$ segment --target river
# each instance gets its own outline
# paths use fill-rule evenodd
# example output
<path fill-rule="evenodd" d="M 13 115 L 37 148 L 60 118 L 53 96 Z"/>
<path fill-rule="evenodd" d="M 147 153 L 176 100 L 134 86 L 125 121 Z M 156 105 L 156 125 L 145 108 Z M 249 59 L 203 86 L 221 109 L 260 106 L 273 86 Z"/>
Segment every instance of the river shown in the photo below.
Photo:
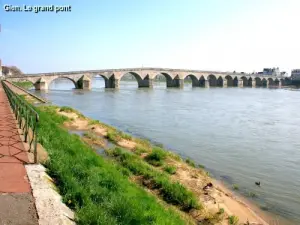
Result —
<path fill-rule="evenodd" d="M 87 116 L 117 127 L 126 132 L 142 137 L 148 138 L 153 141 L 159 143 L 185 157 L 191 158 L 198 164 L 204 165 L 207 170 L 217 179 L 223 180 L 231 188 L 233 184 L 239 187 L 236 192 L 252 200 L 262 209 L 289 220 L 288 224 L 300 224 L 300 92 L 281 89 L 255 88 L 192 88 L 190 84 L 186 84 L 184 89 L 167 89 L 164 82 L 156 83 L 153 89 L 137 89 L 137 82 L 121 81 L 120 90 L 105 90 L 102 78 L 95 78 L 92 82 L 92 91 L 74 90 L 73 83 L 67 80 L 56 80 L 51 83 L 50 88 L 47 92 L 32 91 L 60 106 L 64 105 L 74 107 Z M 261 186 L 254 185 L 256 181 L 261 181 Z M 254 193 L 257 197 L 249 198 Z"/>

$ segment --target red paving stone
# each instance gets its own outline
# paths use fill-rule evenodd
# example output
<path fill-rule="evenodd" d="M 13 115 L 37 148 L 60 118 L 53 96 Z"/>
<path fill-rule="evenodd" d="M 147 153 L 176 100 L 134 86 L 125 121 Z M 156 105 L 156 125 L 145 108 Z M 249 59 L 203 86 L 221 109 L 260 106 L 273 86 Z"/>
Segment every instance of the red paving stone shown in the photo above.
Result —
<path fill-rule="evenodd" d="M 5 93 L 0 83 L 0 193 L 30 193 L 31 190 L 24 165 L 29 162 L 28 158 L 27 153 L 24 148 L 23 144 L 18 132 L 17 123 L 14 114 L 11 112 L 9 103 Z"/>

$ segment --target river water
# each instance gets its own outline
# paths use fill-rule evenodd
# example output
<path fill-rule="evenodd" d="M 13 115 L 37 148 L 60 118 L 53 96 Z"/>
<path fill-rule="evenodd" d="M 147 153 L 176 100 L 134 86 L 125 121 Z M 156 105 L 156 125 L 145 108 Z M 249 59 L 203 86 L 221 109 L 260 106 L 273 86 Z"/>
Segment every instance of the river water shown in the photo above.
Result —
<path fill-rule="evenodd" d="M 117 127 L 122 130 L 137 136 L 144 137 L 161 144 L 185 157 L 191 158 L 198 164 L 204 165 L 213 177 L 222 180 L 231 188 L 233 184 L 239 187 L 238 193 L 249 198 L 250 193 L 254 193 L 257 197 L 251 198 L 261 209 L 269 211 L 278 216 L 288 219 L 288 224 L 300 224 L 300 92 L 282 89 L 254 88 L 192 88 L 190 84 L 185 85 L 184 89 L 167 89 L 164 82 L 156 83 L 153 89 L 137 89 L 137 82 L 121 81 L 120 90 L 105 90 L 104 81 L 100 78 L 95 78 L 92 82 L 92 91 L 74 90 L 72 82 L 65 80 L 56 80 L 51 83 L 49 91 L 45 92 L 32 91 L 60 106 L 64 105 L 74 107 L 87 116 Z M 262 182 L 260 187 L 255 185 L 256 180 Z"/>

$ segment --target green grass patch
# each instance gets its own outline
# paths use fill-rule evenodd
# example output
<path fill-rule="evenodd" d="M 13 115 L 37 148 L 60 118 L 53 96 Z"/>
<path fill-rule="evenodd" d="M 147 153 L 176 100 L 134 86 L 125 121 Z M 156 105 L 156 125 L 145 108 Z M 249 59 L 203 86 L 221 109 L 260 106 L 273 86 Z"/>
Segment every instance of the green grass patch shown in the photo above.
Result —
<path fill-rule="evenodd" d="M 198 164 L 198 168 L 203 169 L 205 169 L 205 166 L 204 165 Z"/>
<path fill-rule="evenodd" d="M 239 190 L 239 186 L 237 184 L 233 184 L 232 186 L 234 190 Z"/>
<path fill-rule="evenodd" d="M 88 123 L 88 125 L 95 125 L 100 124 L 98 120 L 89 120 Z"/>
<path fill-rule="evenodd" d="M 36 108 L 40 116 L 39 141 L 49 153 L 50 159 L 45 165 L 49 174 L 54 180 L 64 202 L 75 211 L 77 225 L 96 224 L 156 224 L 186 224 L 179 215 L 178 213 L 171 209 L 167 209 L 160 204 L 155 197 L 150 195 L 145 191 L 128 180 L 128 176 L 132 173 L 130 169 L 124 168 L 124 166 L 118 166 L 111 162 L 106 160 L 99 156 L 87 145 L 83 143 L 78 135 L 70 135 L 67 130 L 61 128 L 62 122 L 67 119 L 60 115 L 56 114 L 52 107 Z"/>
<path fill-rule="evenodd" d="M 197 167 L 196 166 L 195 162 L 188 158 L 185 160 L 187 164 L 193 167 Z"/>
<path fill-rule="evenodd" d="M 21 82 L 11 82 L 14 84 L 20 87 L 25 89 L 29 89 L 33 87 L 34 87 L 33 83 L 32 83 L 29 81 L 23 81 Z"/>
<path fill-rule="evenodd" d="M 120 137 L 127 140 L 132 140 L 133 139 L 132 136 L 126 133 L 122 132 L 120 132 Z"/>
<path fill-rule="evenodd" d="M 239 220 L 239 218 L 237 216 L 233 215 L 231 216 L 229 216 L 228 219 L 228 223 L 231 225 L 237 225 Z"/>
<path fill-rule="evenodd" d="M 164 168 L 164 172 L 165 171 L 170 174 L 175 174 L 177 169 L 175 166 L 165 166 Z"/>
<path fill-rule="evenodd" d="M 152 152 L 145 157 L 145 160 L 150 164 L 155 166 L 159 166 L 163 165 L 165 159 L 167 155 L 167 152 L 165 150 L 158 147 L 154 147 L 152 150 Z"/>
<path fill-rule="evenodd" d="M 60 107 L 59 111 L 61 112 L 74 113 L 78 115 L 79 117 L 84 118 L 86 117 L 78 111 L 70 107 L 66 106 L 61 106 L 63 107 Z"/>
<path fill-rule="evenodd" d="M 149 152 L 149 149 L 144 147 L 140 145 L 136 145 L 135 149 L 134 147 L 134 152 L 135 154 L 140 155 L 143 153 L 145 153 Z"/>
<path fill-rule="evenodd" d="M 108 130 L 107 132 L 107 136 L 108 140 L 113 141 L 111 142 L 116 143 L 121 140 L 119 133 L 114 130 Z"/>
<path fill-rule="evenodd" d="M 173 159 L 179 162 L 182 161 L 181 157 L 177 154 L 170 151 L 168 151 L 168 156 Z"/>
<path fill-rule="evenodd" d="M 198 210 L 201 206 L 198 202 L 194 194 L 188 190 L 182 185 L 178 182 L 174 182 L 170 181 L 169 176 L 162 172 L 156 170 L 152 167 L 146 163 L 138 156 L 121 148 L 117 147 L 115 148 L 106 150 L 106 154 L 115 158 L 116 161 L 120 163 L 124 167 L 128 169 L 135 175 L 139 176 L 143 176 L 144 180 L 147 181 L 144 185 L 151 189 L 158 189 L 163 199 L 168 203 L 180 206 L 182 210 L 187 211 L 194 208 Z"/>

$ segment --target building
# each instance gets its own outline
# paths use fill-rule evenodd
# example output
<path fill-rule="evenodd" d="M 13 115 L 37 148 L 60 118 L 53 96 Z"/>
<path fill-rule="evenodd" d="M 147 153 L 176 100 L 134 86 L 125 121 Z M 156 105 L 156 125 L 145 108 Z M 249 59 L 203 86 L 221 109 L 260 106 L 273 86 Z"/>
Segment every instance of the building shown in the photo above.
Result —
<path fill-rule="evenodd" d="M 300 69 L 294 69 L 293 71 L 292 69 L 291 75 L 291 79 L 295 81 L 300 81 Z"/>
<path fill-rule="evenodd" d="M 276 68 L 264 68 L 262 74 L 265 75 L 280 76 L 281 74 L 279 69 L 278 67 Z"/>
<path fill-rule="evenodd" d="M 289 76 L 287 72 L 280 72 L 280 76 L 284 77 L 288 77 Z"/>

